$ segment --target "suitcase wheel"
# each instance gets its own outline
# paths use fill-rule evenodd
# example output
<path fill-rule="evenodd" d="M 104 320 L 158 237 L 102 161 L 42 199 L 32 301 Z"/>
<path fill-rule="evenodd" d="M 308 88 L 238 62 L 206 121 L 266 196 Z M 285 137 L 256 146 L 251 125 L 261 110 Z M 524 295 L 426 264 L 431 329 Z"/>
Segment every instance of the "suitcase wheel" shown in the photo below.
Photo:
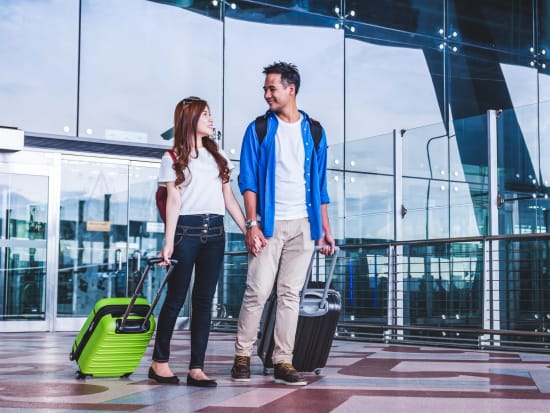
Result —
<path fill-rule="evenodd" d="M 129 372 L 131 373 L 125 373 L 125 374 L 120 377 L 124 379 L 130 378 L 128 377 L 133 373 Z"/>
<path fill-rule="evenodd" d="M 318 368 L 314 370 L 314 372 L 316 375 L 320 375 L 321 371 L 321 370 L 322 369 Z"/>
<path fill-rule="evenodd" d="M 83 373 L 79 370 L 75 372 L 75 378 L 78 380 L 83 380 L 89 375 L 87 375 Z"/>

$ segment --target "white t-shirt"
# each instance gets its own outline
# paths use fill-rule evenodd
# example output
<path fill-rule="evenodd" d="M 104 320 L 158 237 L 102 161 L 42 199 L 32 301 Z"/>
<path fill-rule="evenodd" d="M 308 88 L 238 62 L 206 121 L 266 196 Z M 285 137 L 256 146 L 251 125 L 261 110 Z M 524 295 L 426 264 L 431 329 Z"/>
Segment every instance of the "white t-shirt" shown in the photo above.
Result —
<path fill-rule="evenodd" d="M 205 147 L 198 148 L 198 157 L 194 159 L 192 154 L 187 170 L 184 171 L 185 181 L 179 187 L 180 194 L 182 198 L 182 205 L 180 209 L 180 215 L 207 214 L 205 213 L 225 215 L 225 205 L 222 190 L 222 182 L 218 175 L 220 174 L 214 158 Z M 162 156 L 158 181 L 160 185 L 166 185 L 166 182 L 175 182 L 176 178 L 176 174 L 172 166 L 173 162 L 172 158 L 168 154 Z M 220 148 L 220 154 L 226 158 L 228 162 L 228 168 L 232 171 L 234 166 L 225 153 Z"/>
<path fill-rule="evenodd" d="M 275 137 L 276 158 L 275 179 L 275 220 L 287 220 L 303 218 L 308 216 L 306 205 L 305 190 L 304 167 L 305 150 L 304 149 L 301 127 L 303 116 L 297 121 L 292 123 L 283 122 L 278 116 L 278 128 Z"/>

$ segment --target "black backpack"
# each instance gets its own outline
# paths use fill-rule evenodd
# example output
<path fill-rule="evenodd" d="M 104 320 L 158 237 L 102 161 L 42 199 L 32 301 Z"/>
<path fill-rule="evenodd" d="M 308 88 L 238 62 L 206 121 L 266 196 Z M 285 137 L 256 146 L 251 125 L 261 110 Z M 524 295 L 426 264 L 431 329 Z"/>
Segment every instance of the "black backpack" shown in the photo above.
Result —
<path fill-rule="evenodd" d="M 263 115 L 257 117 L 255 121 L 255 130 L 258 137 L 259 142 L 260 146 L 267 132 L 267 119 L 269 111 Z M 322 127 L 320 123 L 312 118 L 308 117 L 309 122 L 315 148 L 317 150 L 322 137 Z"/>

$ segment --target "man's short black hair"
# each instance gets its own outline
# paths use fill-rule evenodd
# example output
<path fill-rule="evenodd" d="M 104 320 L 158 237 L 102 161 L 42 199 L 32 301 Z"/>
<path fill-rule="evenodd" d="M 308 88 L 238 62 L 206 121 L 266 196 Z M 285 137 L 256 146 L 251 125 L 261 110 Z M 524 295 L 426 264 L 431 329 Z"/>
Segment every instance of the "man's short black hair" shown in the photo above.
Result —
<path fill-rule="evenodd" d="M 291 63 L 283 62 L 279 61 L 267 66 L 263 70 L 263 74 L 267 75 L 270 74 L 281 74 L 281 82 L 286 86 L 289 84 L 293 84 L 295 87 L 295 91 L 297 95 L 300 85 L 300 75 L 297 66 Z"/>

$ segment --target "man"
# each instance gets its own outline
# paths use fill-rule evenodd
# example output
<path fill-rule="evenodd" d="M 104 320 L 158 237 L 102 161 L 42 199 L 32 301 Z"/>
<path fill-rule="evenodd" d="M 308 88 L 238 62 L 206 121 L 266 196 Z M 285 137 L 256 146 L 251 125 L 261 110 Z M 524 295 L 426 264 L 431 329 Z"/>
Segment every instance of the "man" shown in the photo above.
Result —
<path fill-rule="evenodd" d="M 250 381 L 250 360 L 264 306 L 276 281 L 277 301 L 273 357 L 275 382 L 290 385 L 306 385 L 304 378 L 292 365 L 293 351 L 299 312 L 299 295 L 305 281 L 308 267 L 316 241 L 324 254 L 333 254 L 335 243 L 331 232 L 327 209 L 329 198 L 326 187 L 327 144 L 324 129 L 320 137 L 320 141 L 316 143 L 311 131 L 312 123 L 307 114 L 297 108 L 296 97 L 300 84 L 300 76 L 296 65 L 283 62 L 277 62 L 265 68 L 264 97 L 269 107 L 265 137 L 257 135 L 256 120 L 249 125 L 244 135 L 241 152 L 239 186 L 243 195 L 247 222 L 246 244 L 249 252 L 247 283 L 239 318 L 235 350 L 235 361 L 231 372 L 233 381 Z"/>

